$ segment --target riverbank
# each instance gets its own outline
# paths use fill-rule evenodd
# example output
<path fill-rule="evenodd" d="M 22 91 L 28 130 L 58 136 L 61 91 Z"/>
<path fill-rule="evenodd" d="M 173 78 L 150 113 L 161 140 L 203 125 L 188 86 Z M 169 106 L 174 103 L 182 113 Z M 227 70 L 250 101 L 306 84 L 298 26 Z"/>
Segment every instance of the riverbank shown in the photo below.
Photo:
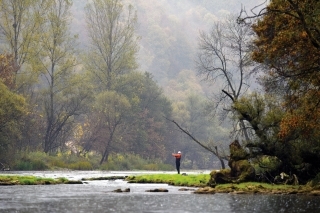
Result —
<path fill-rule="evenodd" d="M 55 178 L 47 178 L 31 176 L 10 175 L 0 175 L 0 185 L 43 185 L 62 184 L 82 184 L 82 182 L 81 181 L 67 180 L 69 179 L 63 177 Z"/>
<path fill-rule="evenodd" d="M 289 185 L 273 184 L 254 182 L 248 182 L 236 184 L 220 184 L 213 188 L 207 186 L 208 180 L 209 182 L 210 175 L 206 174 L 194 175 L 180 175 L 160 174 L 158 175 L 146 175 L 130 176 L 125 179 L 130 183 L 164 183 L 176 186 L 197 187 L 198 189 L 193 193 L 198 194 L 209 194 L 222 193 L 245 194 L 255 194 L 259 193 L 264 194 L 298 194 L 305 195 L 320 196 L 320 186 L 311 187 L 307 185 Z"/>
<path fill-rule="evenodd" d="M 88 181 L 97 181 L 123 179 L 130 185 L 130 183 L 168 184 L 172 186 L 192 187 L 197 189 L 192 193 L 199 194 L 213 194 L 217 193 L 240 194 L 292 194 L 305 195 L 320 196 L 320 188 L 318 185 L 313 187 L 306 185 L 299 185 L 295 186 L 291 185 L 282 185 L 272 184 L 253 182 L 249 182 L 237 184 L 220 184 L 213 188 L 207 186 L 210 176 L 209 174 L 192 173 L 182 174 L 153 173 L 144 171 L 146 173 L 138 172 L 131 172 L 127 171 L 127 173 L 111 172 L 84 172 L 77 175 L 66 172 L 62 173 L 50 171 L 42 174 L 37 172 L 33 172 L 29 174 L 24 173 L 19 175 L 17 174 L 0 174 L 0 185 L 39 185 L 62 184 L 80 184 L 85 183 Z"/>
<path fill-rule="evenodd" d="M 244 182 L 246 183 L 234 184 L 222 184 L 218 185 L 214 188 L 210 187 L 204 187 L 200 188 L 193 193 L 200 194 L 210 194 L 221 193 L 244 194 L 272 194 L 287 195 L 296 194 L 305 195 L 320 196 L 320 191 L 319 189 L 315 187 L 311 187 L 304 185 L 292 186 L 294 185 L 280 185 L 263 183 L 253 182 Z"/>
<path fill-rule="evenodd" d="M 175 186 L 196 187 L 205 187 L 210 179 L 210 175 L 208 174 L 189 174 L 191 175 L 183 174 L 149 174 L 145 175 L 140 175 L 128 176 L 125 180 L 129 183 L 164 183 Z"/>

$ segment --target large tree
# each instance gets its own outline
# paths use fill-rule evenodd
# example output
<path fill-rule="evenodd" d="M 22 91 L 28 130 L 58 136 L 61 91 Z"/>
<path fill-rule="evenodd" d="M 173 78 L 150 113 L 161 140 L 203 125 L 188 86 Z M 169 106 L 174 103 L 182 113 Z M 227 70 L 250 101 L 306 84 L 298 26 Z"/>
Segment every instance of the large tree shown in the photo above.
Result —
<path fill-rule="evenodd" d="M 131 5 L 126 11 L 120 0 L 95 0 L 86 5 L 86 18 L 88 31 L 90 40 L 89 53 L 87 57 L 87 66 L 90 71 L 95 82 L 97 90 L 111 90 L 117 76 L 127 73 L 133 70 L 137 67 L 136 60 L 136 56 L 138 49 L 137 38 L 135 34 L 135 30 L 137 18 Z"/>
<path fill-rule="evenodd" d="M 36 54 L 35 44 L 37 43 L 37 36 L 39 33 L 40 28 L 44 21 L 44 15 L 48 6 L 48 0 L 2 0 L 0 3 L 0 27 L 5 50 L 12 54 L 14 59 L 15 73 L 16 74 L 23 71 L 22 67 L 25 63 L 29 62 L 33 55 Z M 20 81 L 17 86 L 19 87 L 26 83 L 26 75 L 31 73 L 26 73 L 20 76 L 25 80 Z M 14 74 L 14 83 L 15 85 L 18 77 Z"/>
<path fill-rule="evenodd" d="M 10 73 L 10 84 L 9 89 L 23 95 L 26 99 L 28 110 L 29 113 L 24 118 L 24 124 L 21 130 L 23 136 L 19 140 L 19 144 L 16 148 L 20 149 L 28 146 L 32 143 L 37 147 L 40 140 L 38 132 L 40 124 L 39 119 L 39 113 L 35 112 L 37 105 L 35 97 L 35 85 L 38 80 L 39 74 L 36 69 L 31 68 L 34 64 L 33 62 L 37 54 L 41 48 L 39 44 L 39 35 L 41 32 L 41 27 L 45 20 L 45 13 L 50 1 L 48 0 L 4 0 L 0 2 L 0 31 L 2 50 L 10 54 L 13 72 Z"/>
<path fill-rule="evenodd" d="M 254 29 L 259 38 L 255 41 L 255 49 L 253 53 L 253 59 L 266 65 L 266 75 L 262 81 L 265 87 L 267 92 L 276 92 L 284 98 L 287 108 L 291 110 L 287 118 L 284 118 L 282 135 L 284 136 L 288 133 L 298 133 L 297 128 L 290 128 L 290 120 L 299 119 L 299 129 L 302 131 L 313 129 L 318 121 L 319 114 L 317 97 L 320 84 L 318 72 L 320 68 L 319 60 L 320 52 L 317 43 L 318 22 L 316 21 L 320 16 L 316 11 L 320 6 L 316 1 L 301 1 L 303 2 L 286 1 L 282 2 L 272 1 L 266 9 L 266 15 L 254 25 Z M 295 131 L 286 131 L 290 129 Z"/>
<path fill-rule="evenodd" d="M 85 127 L 83 127 L 84 133 L 82 140 L 85 151 L 94 150 L 100 152 L 102 155 L 101 163 L 106 162 L 110 153 L 133 153 L 145 158 L 153 159 L 158 158 L 164 159 L 168 151 L 167 149 L 172 141 L 170 134 L 171 130 L 165 118 L 166 117 L 171 117 L 171 104 L 163 94 L 161 90 L 148 73 L 133 72 L 120 76 L 115 85 L 115 90 L 106 91 L 97 95 L 95 103 L 90 114 L 86 119 Z"/>
<path fill-rule="evenodd" d="M 236 113 L 232 107 L 232 104 L 236 102 L 241 96 L 245 94 L 249 86 L 248 82 L 252 67 L 249 58 L 250 55 L 249 48 L 252 36 L 252 32 L 250 27 L 246 25 L 238 24 L 234 15 L 232 15 L 224 20 L 216 22 L 209 33 L 203 32 L 200 33 L 198 58 L 196 62 L 197 64 L 197 72 L 215 87 L 213 104 L 214 102 L 214 110 L 222 112 L 226 115 L 230 112 Z M 237 120 L 240 124 L 241 129 L 244 134 L 246 141 L 250 140 L 245 124 L 243 120 Z"/>
<path fill-rule="evenodd" d="M 126 95 L 131 104 L 131 111 L 126 113 L 131 116 L 127 120 L 127 131 L 122 135 L 127 144 L 126 146 L 128 151 L 138 154 L 143 157 L 151 159 L 158 158 L 162 159 L 165 158 L 168 152 L 168 148 L 172 142 L 170 136 L 170 128 L 165 117 L 171 117 L 171 103 L 164 95 L 161 89 L 152 78 L 152 77 L 149 73 L 131 72 L 133 73 L 122 76 L 119 80 L 116 86 L 116 90 Z"/>
<path fill-rule="evenodd" d="M 83 101 L 87 98 L 87 93 L 81 84 L 82 80 L 75 72 L 77 63 L 76 60 L 76 46 L 75 37 L 70 35 L 68 28 L 70 25 L 70 10 L 72 2 L 68 0 L 53 0 L 46 14 L 46 22 L 42 27 L 43 32 L 39 38 L 39 43 L 41 49 L 36 60 L 37 64 L 36 68 L 41 72 L 40 81 L 40 88 L 41 93 L 38 100 L 43 108 L 42 116 L 44 117 L 44 125 L 45 129 L 43 143 L 43 149 L 46 153 L 54 151 L 64 143 L 71 134 L 74 117 L 81 113 Z"/>
<path fill-rule="evenodd" d="M 101 163 L 108 160 L 108 156 L 112 149 L 112 146 L 115 141 L 119 141 L 120 136 L 116 133 L 123 129 L 127 123 L 124 119 L 130 114 L 129 110 L 131 106 L 130 100 L 120 90 L 116 88 L 120 77 L 131 72 L 137 68 L 136 60 L 136 56 L 138 48 L 137 43 L 137 38 L 135 34 L 135 30 L 137 18 L 131 5 L 126 11 L 121 0 L 95 0 L 87 4 L 86 8 L 86 17 L 87 25 L 90 41 L 89 50 L 85 60 L 88 73 L 91 78 L 91 82 L 94 87 L 97 106 L 91 112 L 100 114 L 99 125 L 94 126 L 101 129 L 97 131 L 92 129 L 93 132 L 104 132 L 105 134 L 95 140 L 99 145 L 102 155 Z"/>
<path fill-rule="evenodd" d="M 94 122 L 102 122 L 102 127 L 100 133 L 101 138 L 100 143 L 100 149 L 102 152 L 102 157 L 100 161 L 100 164 L 107 160 L 110 152 L 111 148 L 113 142 L 121 140 L 121 133 L 122 135 L 125 128 L 125 118 L 128 114 L 131 107 L 130 103 L 125 95 L 123 95 L 114 91 L 105 91 L 107 92 L 100 93 L 97 98 L 97 104 L 95 107 L 98 111 L 99 116 L 100 114 L 100 119 Z"/>
<path fill-rule="evenodd" d="M 290 167 L 291 172 L 297 172 L 306 178 L 311 176 L 320 171 L 320 167 L 316 162 L 320 159 L 319 128 L 318 124 L 320 119 L 319 100 L 320 79 L 319 72 L 320 69 L 319 22 L 320 15 L 318 11 L 320 7 L 319 2 L 310 0 L 302 1 L 287 0 L 285 1 L 271 1 L 261 14 L 261 18 L 253 25 L 257 38 L 254 42 L 255 48 L 252 55 L 254 60 L 262 64 L 264 68 L 265 74 L 261 80 L 267 93 L 276 94 L 283 102 L 285 112 L 280 125 L 279 139 L 283 144 L 287 144 L 287 150 L 298 150 L 295 159 L 300 159 L 300 162 L 295 162 L 297 165 Z"/>

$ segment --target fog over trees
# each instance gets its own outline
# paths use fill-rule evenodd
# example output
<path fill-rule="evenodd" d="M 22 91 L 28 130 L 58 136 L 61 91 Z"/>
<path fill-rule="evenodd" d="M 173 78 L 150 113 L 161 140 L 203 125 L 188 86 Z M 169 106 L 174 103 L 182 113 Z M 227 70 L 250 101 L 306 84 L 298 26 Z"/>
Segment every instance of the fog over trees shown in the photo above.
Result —
<path fill-rule="evenodd" d="M 208 84 L 201 82 L 201 78 L 198 77 L 195 64 L 197 49 L 198 39 L 200 31 L 206 32 L 210 30 L 216 22 L 225 18 L 232 13 L 239 14 L 242 8 L 252 8 L 256 5 L 257 1 L 229 1 L 225 2 L 217 1 L 158 1 L 128 0 L 124 2 L 125 8 L 131 5 L 131 10 L 136 11 L 137 18 L 136 35 L 140 37 L 138 44 L 139 50 L 137 57 L 138 70 L 142 72 L 146 71 L 152 74 L 153 78 L 163 90 L 165 95 L 171 100 L 173 109 L 173 116 L 176 121 L 182 124 L 191 131 L 198 138 L 208 143 L 218 144 L 223 150 L 224 144 L 228 144 L 231 129 L 223 128 L 216 117 L 212 118 L 208 118 L 204 112 L 205 110 L 204 105 L 202 108 L 202 112 L 196 113 L 199 109 L 192 106 L 190 100 L 197 96 L 196 104 L 203 105 L 207 102 L 207 96 L 211 96 L 213 90 Z M 89 38 L 91 33 L 86 29 L 85 13 L 84 9 L 87 1 L 76 0 L 73 5 L 72 10 L 74 16 L 72 28 L 73 32 L 79 34 L 80 48 L 85 49 L 90 48 Z M 190 166 L 197 159 L 202 162 L 199 157 L 204 150 L 196 145 L 186 136 L 175 130 L 177 135 L 173 147 L 175 149 L 181 149 L 190 160 Z M 98 22 L 90 24 L 89 28 L 94 28 L 98 27 Z M 210 156 L 210 161 L 205 163 L 201 162 L 202 165 L 209 164 L 213 161 Z M 213 131 L 219 127 L 220 131 Z M 194 120 L 197 119 L 200 123 Z"/>
<path fill-rule="evenodd" d="M 0 74 L 6 87 L 1 84 L 1 90 L 5 90 L 6 98 L 14 93 L 13 103 L 20 104 L 23 108 L 11 108 L 18 116 L 4 123 L 13 127 L 0 127 L 0 130 L 11 129 L 7 134 L 0 134 L 2 150 L 33 151 L 41 151 L 51 154 L 67 150 L 66 142 L 71 142 L 82 155 L 93 152 L 100 156 L 100 165 L 107 161 L 110 154 L 135 154 L 147 159 L 159 159 L 167 164 L 172 162 L 171 152 L 179 150 L 183 152 L 183 166 L 190 169 L 219 168 L 219 160 L 180 131 L 170 120 L 174 120 L 197 139 L 218 152 L 220 157 L 228 158 L 228 144 L 235 138 L 244 139 L 252 145 L 256 138 L 249 122 L 245 120 L 246 110 L 244 103 L 260 100 L 261 96 L 241 97 L 252 92 L 252 83 L 257 88 L 255 77 L 249 75 L 252 64 L 246 64 L 250 54 L 246 36 L 251 39 L 254 33 L 246 25 L 246 32 L 237 22 L 237 17 L 244 8 L 251 15 L 250 10 L 263 1 L 249 0 L 244 1 L 236 0 L 225 1 L 217 0 L 96 0 L 92 1 L 84 0 L 37 0 L 33 1 L 13 0 L 2 0 L 0 25 L 3 68 Z M 199 64 L 199 58 L 206 45 L 211 45 L 210 39 L 223 41 L 223 46 L 214 46 L 210 51 L 216 52 L 216 58 L 208 64 Z M 216 68 L 221 70 L 225 78 L 221 79 L 219 72 L 208 78 L 212 70 L 209 65 L 221 57 L 225 57 Z M 238 41 L 242 38 L 231 35 L 235 31 L 245 33 L 244 43 Z M 219 35 L 225 28 L 229 29 L 228 34 Z M 11 135 L 16 135 L 14 141 L 9 140 Z M 212 32 L 218 33 L 216 37 L 212 39 Z M 3 155 L 3 160 L 12 157 Z M 249 132 L 246 138 L 244 132 Z M 236 70 L 240 76 L 236 76 Z"/>
<path fill-rule="evenodd" d="M 148 1 L 136 0 L 125 0 L 124 4 L 131 4 L 137 12 L 138 24 L 136 34 L 142 37 L 139 44 L 140 50 L 138 59 L 139 65 L 141 70 L 151 72 L 158 83 L 165 84 L 174 77 L 176 78 L 178 73 L 185 69 L 190 70 L 194 70 L 194 65 L 195 53 L 197 46 L 197 40 L 200 30 L 206 31 L 212 28 L 213 22 L 222 19 L 229 13 L 238 14 L 242 8 L 250 9 L 257 5 L 258 1 L 251 0 L 243 1 L 238 0 L 226 1 L 220 1 L 216 0 L 210 1 L 199 1 L 185 0 L 187 1 L 178 0 L 173 2 L 169 1 L 160 1 L 152 0 Z M 86 0 L 75 0 L 72 9 L 74 17 L 72 28 L 74 33 L 79 34 L 82 48 L 88 46 L 88 33 L 85 26 L 84 11 Z"/>
<path fill-rule="evenodd" d="M 268 1 L 166 0 L 0 0 L 0 33 L 1 37 L 0 72 L 0 165 L 17 165 L 30 169 L 33 164 L 45 169 L 44 160 L 50 158 L 52 167 L 63 167 L 65 163 L 51 159 L 60 156 L 72 169 L 172 169 L 173 163 L 171 153 L 179 150 L 183 152 L 182 167 L 186 169 L 217 169 L 224 166 L 224 160 L 231 162 L 245 159 L 249 167 L 253 163 L 261 179 L 272 181 L 282 172 L 295 176 L 296 180 L 305 182 L 319 175 L 320 144 L 319 123 L 320 118 L 319 95 L 320 44 L 319 1 L 272 0 Z M 229 152 L 229 145 L 232 140 L 233 148 L 241 149 L 238 156 Z M 30 160 L 31 155 L 36 157 L 35 161 Z"/>
<path fill-rule="evenodd" d="M 198 75 L 195 62 L 197 57 L 198 46 L 200 31 L 205 33 L 211 30 L 217 21 L 226 19 L 229 14 L 239 15 L 241 10 L 245 8 L 249 11 L 257 5 L 258 1 L 176 1 L 172 2 L 168 1 L 156 1 L 128 0 L 124 3 L 131 4 L 137 11 L 138 24 L 136 34 L 141 37 L 139 43 L 139 52 L 137 58 L 138 65 L 140 71 L 146 71 L 151 73 L 154 79 L 164 91 L 165 95 L 173 102 L 174 115 L 178 115 L 177 117 L 178 121 L 183 116 L 182 107 L 187 108 L 186 104 L 190 95 L 200 95 L 205 100 L 217 91 L 210 86 L 210 82 L 204 83 Z M 85 29 L 83 18 L 83 6 L 85 1 L 76 1 L 73 6 L 74 20 L 73 31 L 79 33 L 82 48 L 86 46 L 88 36 L 87 32 L 78 29 Z M 224 132 L 224 140 L 228 140 L 229 131 Z"/>

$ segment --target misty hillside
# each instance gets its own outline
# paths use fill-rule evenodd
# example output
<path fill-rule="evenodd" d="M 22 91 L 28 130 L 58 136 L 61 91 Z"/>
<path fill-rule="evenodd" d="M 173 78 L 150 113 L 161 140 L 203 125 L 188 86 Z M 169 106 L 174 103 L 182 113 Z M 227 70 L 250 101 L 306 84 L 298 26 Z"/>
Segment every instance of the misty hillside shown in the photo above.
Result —
<path fill-rule="evenodd" d="M 139 58 L 138 59 L 141 71 L 146 71 L 152 73 L 156 81 L 164 88 L 166 93 L 172 96 L 181 96 L 177 92 L 180 90 L 189 90 L 198 93 L 203 93 L 202 88 L 194 70 L 194 61 L 196 53 L 198 35 L 200 30 L 208 31 L 214 22 L 224 17 L 229 13 L 238 13 L 244 7 L 249 10 L 262 1 L 250 0 L 230 0 L 226 1 L 216 0 L 177 0 L 173 1 L 165 0 L 125 0 L 126 4 L 132 4 L 137 11 L 138 17 L 138 21 L 137 34 L 141 37 Z M 88 0 L 74 0 L 73 9 L 74 18 L 73 31 L 79 35 L 81 47 L 85 49 L 87 42 L 87 38 L 85 26 L 84 8 Z"/>

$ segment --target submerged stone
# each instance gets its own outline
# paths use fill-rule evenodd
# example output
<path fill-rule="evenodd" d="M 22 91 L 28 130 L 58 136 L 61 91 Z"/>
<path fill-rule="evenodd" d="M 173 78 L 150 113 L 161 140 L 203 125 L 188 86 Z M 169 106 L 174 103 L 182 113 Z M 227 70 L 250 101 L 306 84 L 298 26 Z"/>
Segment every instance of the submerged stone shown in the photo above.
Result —
<path fill-rule="evenodd" d="M 185 188 L 182 188 L 178 189 L 178 191 L 195 191 L 195 189 Z"/>
<path fill-rule="evenodd" d="M 215 192 L 216 192 L 214 188 L 210 187 L 203 187 L 205 188 L 200 188 L 193 193 L 198 194 L 215 194 Z"/>
<path fill-rule="evenodd" d="M 123 192 L 130 192 L 130 188 L 127 188 L 123 190 L 120 188 L 112 191 L 115 192 L 120 193 Z"/>
<path fill-rule="evenodd" d="M 83 184 L 83 182 L 81 181 L 71 180 L 67 180 L 69 181 L 64 182 L 64 184 Z"/>
<path fill-rule="evenodd" d="M 162 188 L 157 188 L 159 189 L 154 189 L 146 190 L 146 192 L 167 192 L 170 190 Z"/>

